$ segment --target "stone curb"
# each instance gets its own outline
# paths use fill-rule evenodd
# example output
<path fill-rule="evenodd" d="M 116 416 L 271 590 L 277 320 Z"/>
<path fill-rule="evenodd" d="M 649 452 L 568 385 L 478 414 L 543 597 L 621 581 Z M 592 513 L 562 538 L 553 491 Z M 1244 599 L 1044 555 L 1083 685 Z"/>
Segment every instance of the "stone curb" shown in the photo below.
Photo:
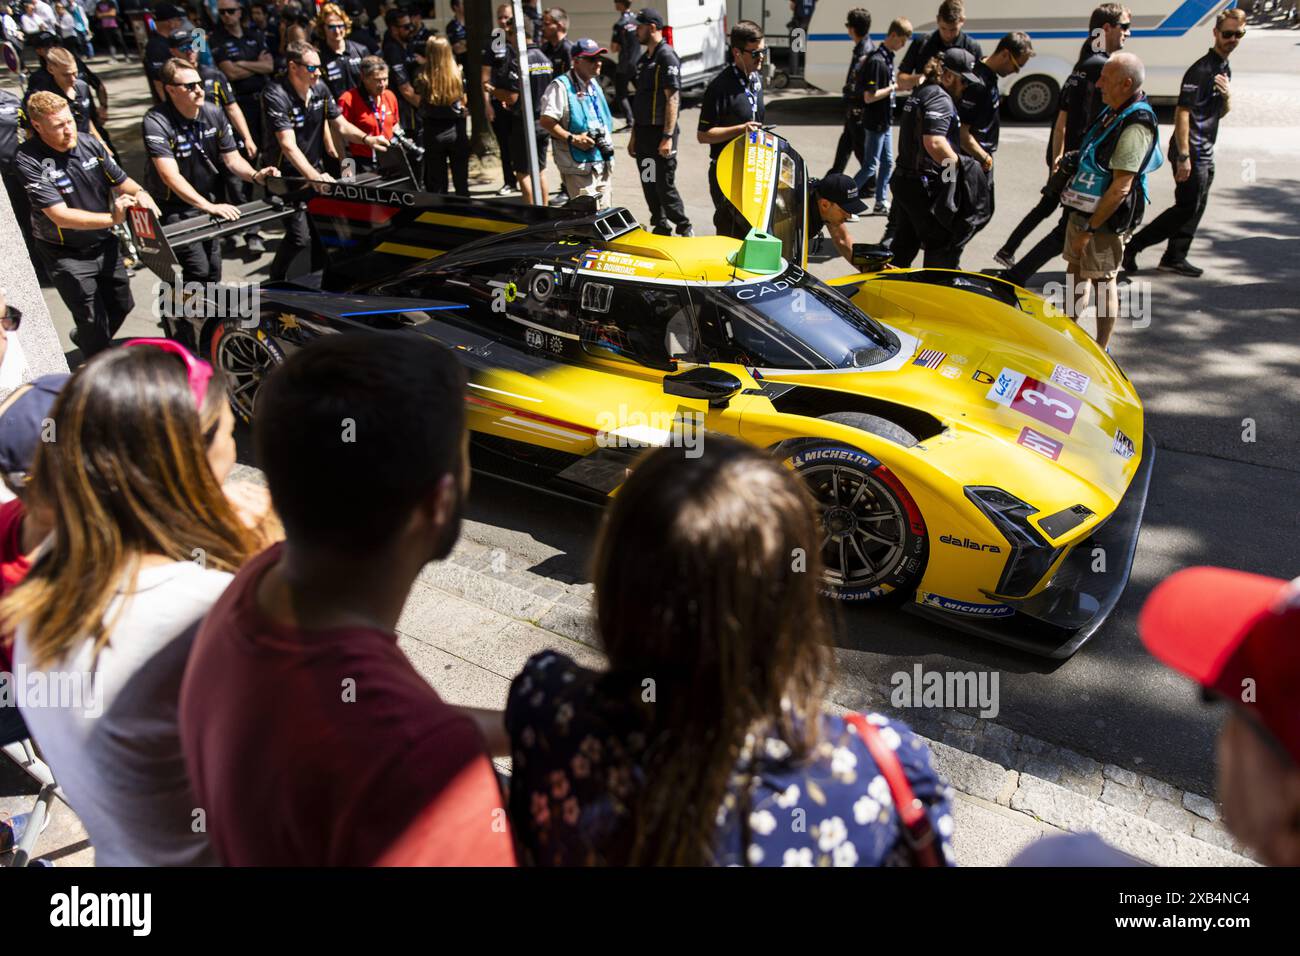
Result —
<path fill-rule="evenodd" d="M 1238 866 L 1255 864 L 1223 826 L 1215 802 L 1203 795 L 1185 792 L 1163 781 L 1094 759 L 959 710 L 943 708 L 904 711 L 889 707 L 890 687 L 871 688 L 871 709 L 906 723 L 931 743 L 937 766 L 957 791 L 1066 831 L 1093 830 L 1117 848 L 1152 864 L 1172 866 Z M 427 585 L 598 650 L 591 620 L 591 585 L 547 577 L 517 566 L 518 559 L 506 551 L 463 538 L 446 561 L 427 567 L 420 577 Z M 848 709 L 831 688 L 829 703 L 837 710 Z"/>

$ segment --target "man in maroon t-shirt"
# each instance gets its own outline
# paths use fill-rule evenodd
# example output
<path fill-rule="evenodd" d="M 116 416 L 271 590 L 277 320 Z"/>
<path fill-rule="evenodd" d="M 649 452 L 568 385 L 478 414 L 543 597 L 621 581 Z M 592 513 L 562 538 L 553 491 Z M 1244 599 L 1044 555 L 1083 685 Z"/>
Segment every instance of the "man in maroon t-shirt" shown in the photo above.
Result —
<path fill-rule="evenodd" d="M 514 865 L 512 838 L 504 823 L 501 795 L 479 725 L 471 714 L 443 703 L 398 648 L 395 627 L 410 588 L 424 564 L 445 557 L 456 540 L 468 478 L 464 417 L 464 374 L 448 351 L 425 337 L 392 335 L 327 336 L 295 354 L 270 377 L 259 396 L 254 443 L 287 539 L 249 561 L 210 612 L 195 641 L 182 685 L 179 722 L 188 770 L 213 847 L 226 865 Z"/>

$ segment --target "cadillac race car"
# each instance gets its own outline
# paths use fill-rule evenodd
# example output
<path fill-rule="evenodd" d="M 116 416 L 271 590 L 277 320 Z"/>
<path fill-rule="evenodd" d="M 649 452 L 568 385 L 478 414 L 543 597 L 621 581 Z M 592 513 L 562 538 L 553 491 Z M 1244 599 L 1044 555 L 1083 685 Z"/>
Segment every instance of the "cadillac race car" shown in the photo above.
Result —
<path fill-rule="evenodd" d="M 244 420 L 255 417 L 259 384 L 285 356 L 318 336 L 355 331 L 432 337 L 456 352 L 469 373 L 468 414 L 476 467 L 533 487 L 597 503 L 615 495 L 641 448 L 676 443 L 686 454 L 711 431 L 735 436 L 778 455 L 807 485 L 820 507 L 825 593 L 845 602 L 896 602 L 946 625 L 1039 654 L 1067 658 L 1097 631 L 1127 583 L 1154 458 L 1139 397 L 1119 366 L 1084 332 L 1037 296 L 997 278 L 957 271 L 903 270 L 863 257 L 861 273 L 824 283 L 807 272 L 806 181 L 802 159 L 781 138 L 761 131 L 729 144 L 717 167 L 720 187 L 753 228 L 747 239 L 662 237 L 642 229 L 627 210 L 547 209 L 415 192 L 405 180 L 362 180 L 319 186 L 305 198 L 327 267 L 303 280 L 261 289 L 257 315 L 194 317 L 184 332 L 229 378 L 231 403 Z M 170 237 L 160 227 L 149 250 L 160 273 L 169 276 Z"/>

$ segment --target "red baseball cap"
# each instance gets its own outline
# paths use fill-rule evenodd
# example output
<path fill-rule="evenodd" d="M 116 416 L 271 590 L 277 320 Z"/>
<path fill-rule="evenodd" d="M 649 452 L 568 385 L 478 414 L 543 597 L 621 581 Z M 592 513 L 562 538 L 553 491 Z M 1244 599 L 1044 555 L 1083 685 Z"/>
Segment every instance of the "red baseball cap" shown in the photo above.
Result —
<path fill-rule="evenodd" d="M 1139 616 L 1138 629 L 1147 649 L 1158 659 L 1251 713 L 1300 764 L 1300 578 L 1290 581 L 1222 568 L 1196 567 L 1177 572 L 1158 586 L 1148 598 Z"/>

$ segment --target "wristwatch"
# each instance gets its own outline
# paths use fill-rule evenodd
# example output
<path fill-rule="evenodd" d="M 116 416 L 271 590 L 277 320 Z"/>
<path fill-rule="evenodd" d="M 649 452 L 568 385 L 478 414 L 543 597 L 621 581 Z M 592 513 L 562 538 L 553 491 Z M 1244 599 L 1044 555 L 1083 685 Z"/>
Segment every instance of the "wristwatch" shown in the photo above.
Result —
<path fill-rule="evenodd" d="M 674 134 L 669 132 L 664 132 L 661 137 L 662 140 L 669 140 L 673 138 Z"/>
<path fill-rule="evenodd" d="M 1096 227 L 1089 222 L 1084 226 L 1084 231 L 1089 234 L 1095 234 L 1099 231 L 1099 227 Z"/>

